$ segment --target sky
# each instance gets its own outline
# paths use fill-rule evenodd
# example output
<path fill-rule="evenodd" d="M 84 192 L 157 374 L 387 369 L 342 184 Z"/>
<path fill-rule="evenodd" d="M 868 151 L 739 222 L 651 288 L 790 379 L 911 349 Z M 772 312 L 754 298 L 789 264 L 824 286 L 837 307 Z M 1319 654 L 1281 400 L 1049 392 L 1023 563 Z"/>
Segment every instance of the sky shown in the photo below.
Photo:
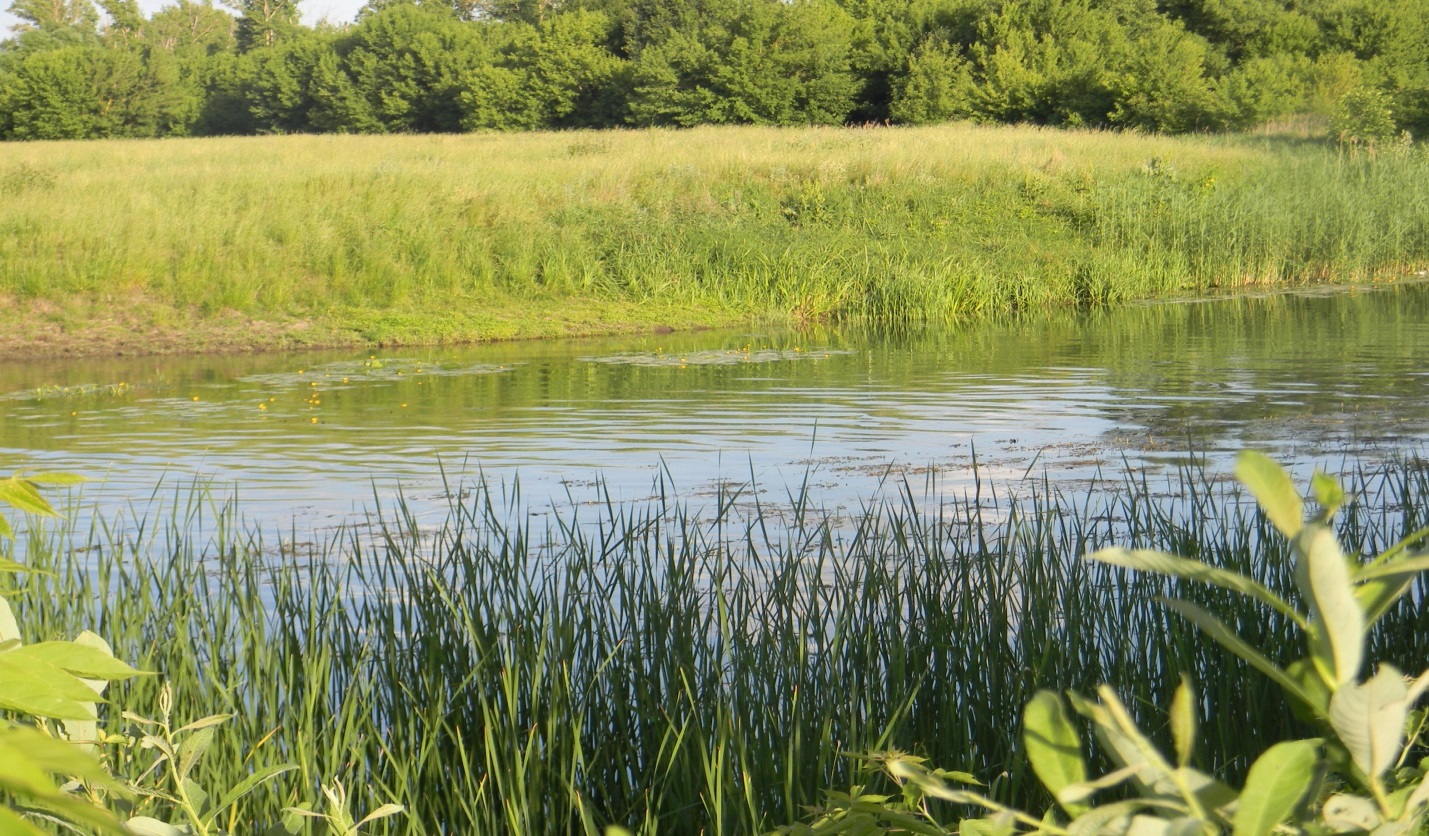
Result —
<path fill-rule="evenodd" d="M 301 0 L 299 7 L 302 13 L 303 22 L 310 25 L 325 18 L 338 23 L 351 21 L 367 0 Z M 11 28 L 16 22 L 16 18 L 3 9 L 9 6 L 8 0 L 0 0 L 0 41 L 10 36 Z M 168 4 L 171 0 L 139 0 L 139 4 L 146 16 Z"/>

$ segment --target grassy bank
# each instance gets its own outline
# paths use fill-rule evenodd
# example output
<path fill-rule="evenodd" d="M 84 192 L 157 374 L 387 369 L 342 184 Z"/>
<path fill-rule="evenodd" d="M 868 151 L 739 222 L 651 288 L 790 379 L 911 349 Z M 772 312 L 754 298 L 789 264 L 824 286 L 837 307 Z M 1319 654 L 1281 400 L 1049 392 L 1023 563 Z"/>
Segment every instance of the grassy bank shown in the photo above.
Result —
<path fill-rule="evenodd" d="M 1042 800 L 1015 742 L 1023 705 L 1035 687 L 1084 689 L 1108 680 L 1139 713 L 1163 704 L 1184 670 L 1199 683 L 1206 726 L 1200 764 L 1236 780 L 1266 744 L 1295 733 L 1295 721 L 1274 687 L 1153 600 L 1171 591 L 1215 611 L 1272 660 L 1283 663 L 1302 654 L 1284 615 L 1245 607 L 1240 598 L 1083 562 L 1080 555 L 1111 542 L 1173 550 L 1249 574 L 1283 595 L 1293 586 L 1283 540 L 1222 480 L 1191 470 L 1160 484 L 1130 479 L 1077 498 L 1030 494 L 1017 501 L 946 497 L 935 514 L 898 499 L 871 505 L 855 519 L 834 520 L 805 497 L 741 522 L 717 499 L 699 511 L 669 499 L 635 507 L 573 508 L 543 527 L 495 491 L 476 490 L 437 530 L 419 530 L 397 510 L 380 526 L 294 544 L 243 531 L 232 511 L 197 503 L 110 529 L 144 533 L 80 537 L 79 545 L 58 534 L 30 539 L 26 562 L 58 571 L 29 577 L 11 598 L 31 639 L 93 628 L 110 639 L 118 656 L 171 681 L 180 722 L 218 710 L 235 714 L 196 773 L 204 786 L 233 786 L 251 769 L 283 761 L 301 767 L 245 808 L 245 817 L 270 821 L 282 805 L 315 795 L 317 781 L 340 777 L 364 810 L 391 799 L 409 806 L 413 833 L 577 833 L 584 813 L 650 833 L 749 833 L 798 818 L 825 788 L 848 786 L 851 763 L 839 753 L 900 745 L 990 781 L 994 797 L 1036 807 Z M 1377 552 L 1426 521 L 1429 468 L 1414 458 L 1346 479 L 1357 495 L 1339 524 L 1349 547 Z M 1429 623 L 1420 588 L 1383 621 L 1372 639 L 1375 658 L 1423 659 L 1429 651 Z M 118 708 L 152 706 L 158 677 L 111 691 Z"/>
<path fill-rule="evenodd" d="M 1320 143 L 1281 137 L 1167 137 L 954 125 L 922 129 L 730 129 L 463 136 L 302 136 L 230 139 L 5 144 L 0 149 L 0 350 L 7 354 L 74 351 L 232 349 L 331 344 L 425 343 L 702 326 L 753 319 L 951 320 L 1057 306 L 1101 304 L 1212 288 L 1390 277 L 1429 265 L 1429 157 L 1421 153 L 1349 158 Z"/>

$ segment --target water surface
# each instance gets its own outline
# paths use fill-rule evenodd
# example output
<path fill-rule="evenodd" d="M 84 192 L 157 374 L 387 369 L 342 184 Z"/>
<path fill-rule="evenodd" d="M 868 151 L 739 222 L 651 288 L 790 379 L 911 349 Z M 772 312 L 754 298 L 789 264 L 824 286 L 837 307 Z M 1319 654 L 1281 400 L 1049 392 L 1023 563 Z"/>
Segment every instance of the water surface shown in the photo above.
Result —
<path fill-rule="evenodd" d="M 1005 486 L 1037 479 L 1073 486 L 1102 473 L 1118 480 L 1128 467 L 1154 474 L 1184 462 L 1190 450 L 1210 457 L 1215 468 L 1241 447 L 1259 447 L 1302 464 L 1334 467 L 1419 448 L 1429 425 L 1429 284 L 1352 292 L 1282 295 L 1151 305 L 1025 321 L 880 333 L 861 329 L 754 330 L 464 347 L 242 356 L 165 357 L 0 364 L 0 470 L 69 470 L 96 477 L 80 498 L 89 507 L 142 503 L 198 481 L 239 496 L 247 517 L 263 525 L 340 524 L 400 492 L 420 515 L 442 514 L 449 494 L 481 477 L 519 495 L 532 514 L 571 503 L 639 501 L 658 489 L 662 475 L 696 506 L 730 485 L 756 484 L 770 503 L 807 481 L 826 508 L 855 507 L 882 488 L 968 490 L 974 477 Z"/>

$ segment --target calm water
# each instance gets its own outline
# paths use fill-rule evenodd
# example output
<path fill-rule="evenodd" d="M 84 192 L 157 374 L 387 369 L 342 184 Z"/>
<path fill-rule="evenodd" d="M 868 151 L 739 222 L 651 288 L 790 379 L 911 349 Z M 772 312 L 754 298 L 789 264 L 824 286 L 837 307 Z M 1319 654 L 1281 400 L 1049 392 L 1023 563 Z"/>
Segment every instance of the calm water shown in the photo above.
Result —
<path fill-rule="evenodd" d="M 95 476 L 78 501 L 103 508 L 170 496 L 196 480 L 240 496 L 248 519 L 264 524 L 335 525 L 401 492 L 422 516 L 439 514 L 451 490 L 482 477 L 515 490 L 534 513 L 575 502 L 643 500 L 664 472 L 696 508 L 725 485 L 754 482 L 773 503 L 807 479 L 826 508 L 852 507 L 893 483 L 923 490 L 934 475 L 941 490 L 959 494 L 971 483 L 974 454 L 983 479 L 1006 486 L 1030 479 L 1073 484 L 1099 473 L 1119 479 L 1127 466 L 1157 472 L 1184 462 L 1189 448 L 1219 460 L 1248 445 L 1274 451 L 1299 463 L 1331 466 L 1420 448 L 1429 425 L 1429 284 L 1368 292 L 1281 296 L 1148 306 L 1044 321 L 883 334 L 837 330 L 727 332 L 440 349 L 0 364 L 0 471 L 64 469 Z"/>

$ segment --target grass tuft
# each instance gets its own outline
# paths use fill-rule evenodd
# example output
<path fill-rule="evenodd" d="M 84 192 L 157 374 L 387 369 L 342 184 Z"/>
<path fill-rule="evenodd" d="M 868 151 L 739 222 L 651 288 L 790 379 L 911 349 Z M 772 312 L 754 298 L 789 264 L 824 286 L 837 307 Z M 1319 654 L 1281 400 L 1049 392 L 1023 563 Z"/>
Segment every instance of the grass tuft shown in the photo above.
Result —
<path fill-rule="evenodd" d="M 646 505 L 574 506 L 540 524 L 495 487 L 475 486 L 437 527 L 421 527 L 403 506 L 384 509 L 367 525 L 324 536 L 288 532 L 276 544 L 239 524 L 239 508 L 196 496 L 166 518 L 112 519 L 83 536 L 61 531 L 28 537 L 26 562 L 54 573 L 25 576 L 12 599 L 33 638 L 93 628 L 110 640 L 118 657 L 163 675 L 120 688 L 115 702 L 144 706 L 164 679 L 172 683 L 176 706 L 238 715 L 201 767 L 205 785 L 232 786 L 249 770 L 287 760 L 300 766 L 278 790 L 247 805 L 245 814 L 272 821 L 281 806 L 314 796 L 319 781 L 339 778 L 360 810 L 391 800 L 408 806 L 415 833 L 581 833 L 583 814 L 648 833 L 754 832 L 797 819 L 823 788 L 847 785 L 851 765 L 840 753 L 901 746 L 990 781 L 993 797 L 1028 807 L 1043 801 L 1015 745 L 1021 709 L 1036 687 L 1085 689 L 1105 680 L 1124 684 L 1123 701 L 1137 708 L 1162 704 L 1186 671 L 1200 683 L 1207 731 L 1202 765 L 1235 781 L 1262 748 L 1296 731 L 1280 695 L 1153 599 L 1171 593 L 1232 619 L 1245 638 L 1279 663 L 1299 654 L 1281 614 L 1239 608 L 1233 596 L 1080 560 L 1106 544 L 1161 548 L 1246 574 L 1293 598 L 1283 541 L 1228 481 L 1193 466 L 1156 483 L 1136 474 L 1073 497 L 1044 488 L 1013 499 L 980 489 L 965 497 L 925 497 L 906 487 L 844 518 L 822 510 L 806 491 L 750 514 L 733 487 L 700 511 L 679 502 L 669 485 Z M 1429 465 L 1414 457 L 1345 475 L 1354 497 L 1341 517 L 1340 535 L 1352 548 L 1375 553 L 1426 522 Z M 1386 618 L 1372 640 L 1372 656 L 1411 660 L 1429 657 L 1429 617 L 1418 589 Z"/>

